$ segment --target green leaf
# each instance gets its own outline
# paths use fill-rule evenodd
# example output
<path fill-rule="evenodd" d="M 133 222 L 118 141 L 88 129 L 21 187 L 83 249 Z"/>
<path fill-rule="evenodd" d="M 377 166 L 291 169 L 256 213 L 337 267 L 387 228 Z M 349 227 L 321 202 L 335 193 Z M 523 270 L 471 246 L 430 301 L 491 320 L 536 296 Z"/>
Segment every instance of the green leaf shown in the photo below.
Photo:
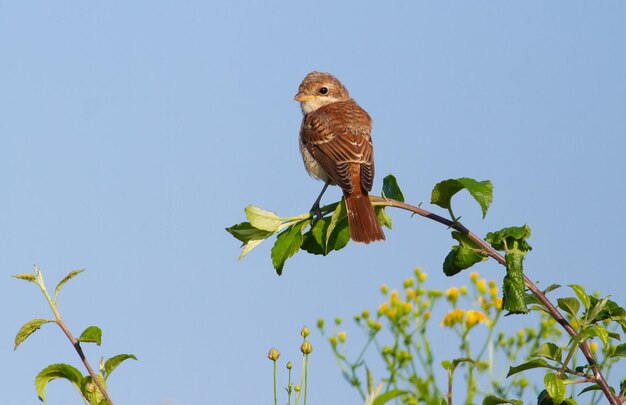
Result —
<path fill-rule="evenodd" d="M 509 377 L 520 372 L 536 368 L 548 367 L 548 363 L 542 359 L 535 359 L 528 362 L 521 364 L 517 366 L 510 367 L 506 377 Z"/>
<path fill-rule="evenodd" d="M 384 206 L 374 206 L 378 221 L 382 226 L 386 226 L 388 229 L 392 229 L 392 219 L 387 213 Z"/>
<path fill-rule="evenodd" d="M 586 309 L 589 309 L 590 305 L 591 305 L 591 301 L 589 297 L 586 293 L 584 288 L 582 286 L 575 284 L 572 284 L 568 285 L 576 294 L 580 301 Z"/>
<path fill-rule="evenodd" d="M 35 383 L 36 391 L 41 401 L 45 402 L 45 390 L 48 383 L 53 380 L 59 378 L 65 379 L 72 383 L 78 390 L 80 392 L 83 377 L 79 370 L 72 366 L 67 364 L 52 364 L 45 368 L 36 376 Z"/>
<path fill-rule="evenodd" d="M 597 384 L 592 384 L 594 385 L 590 385 L 581 390 L 582 391 L 578 394 L 579 396 L 586 392 L 595 391 L 600 391 L 601 389 L 601 387 Z"/>
<path fill-rule="evenodd" d="M 527 225 L 520 227 L 512 227 L 504 228 L 499 231 L 493 232 L 489 232 L 484 239 L 493 246 L 496 250 L 508 252 L 511 251 L 517 251 L 525 253 L 533 249 L 526 241 L 531 235 L 531 230 Z"/>
<path fill-rule="evenodd" d="M 23 280 L 31 282 L 36 282 L 37 279 L 35 275 L 30 273 L 20 273 L 18 274 L 12 276 L 12 277 Z"/>
<path fill-rule="evenodd" d="M 110 358 L 105 362 L 104 367 L 104 378 L 107 379 L 110 375 L 117 367 L 119 365 L 124 361 L 128 359 L 132 359 L 137 360 L 136 356 L 129 354 L 120 354 Z"/>
<path fill-rule="evenodd" d="M 90 326 L 85 329 L 77 340 L 77 341 L 81 342 L 90 343 L 96 343 L 99 347 L 101 344 L 102 332 L 100 328 L 96 326 Z"/>
<path fill-rule="evenodd" d="M 564 383 L 561 379 L 557 377 L 556 373 L 551 373 L 546 374 L 544 378 L 544 382 L 545 388 L 548 394 L 553 401 L 557 405 L 561 403 L 565 400 L 566 392 L 566 388 Z"/>
<path fill-rule="evenodd" d="M 271 251 L 272 263 L 277 272 L 278 275 L 281 275 L 285 263 L 287 259 L 295 254 L 300 248 L 303 242 L 302 229 L 309 224 L 310 220 L 308 220 L 297 223 L 279 234 L 275 243 Z"/>
<path fill-rule="evenodd" d="M 14 350 L 16 350 L 18 346 L 37 330 L 44 324 L 54 322 L 56 322 L 52 320 L 40 319 L 33 319 L 22 326 L 16 335 L 15 339 L 15 343 Z"/>
<path fill-rule="evenodd" d="M 561 287 L 561 285 L 557 284 L 550 284 L 544 291 L 543 289 L 543 294 L 546 295 L 548 293 Z"/>
<path fill-rule="evenodd" d="M 463 270 L 468 268 L 481 261 L 487 260 L 487 256 L 482 253 L 482 249 L 465 235 L 456 231 L 452 231 L 452 237 L 458 241 L 460 245 L 453 246 L 444 261 L 443 266 L 444 275 L 451 276 L 456 274 Z"/>
<path fill-rule="evenodd" d="M 431 199 L 431 203 L 439 206 L 445 209 L 451 210 L 451 198 L 459 191 L 463 189 L 467 189 L 471 196 L 477 201 L 481 208 L 482 212 L 484 218 L 492 201 L 493 186 L 491 182 L 487 180 L 480 182 L 470 178 L 461 178 L 457 179 L 448 179 L 436 184 L 432 192 Z"/>
<path fill-rule="evenodd" d="M 390 401 L 395 398 L 408 393 L 408 391 L 401 390 L 397 389 L 389 391 L 377 396 L 372 403 L 372 405 L 382 405 Z"/>
<path fill-rule="evenodd" d="M 331 218 L 319 218 L 313 225 L 304 235 L 303 242 L 301 248 L 309 253 L 319 255 L 326 255 L 327 253 L 324 246 L 324 229 L 326 229 Z"/>
<path fill-rule="evenodd" d="M 616 346 L 614 351 L 611 356 L 612 357 L 625 357 L 626 359 L 626 343 L 622 343 L 622 344 Z"/>
<path fill-rule="evenodd" d="M 574 317 L 576 317 L 577 313 L 580 308 L 580 302 L 576 298 L 572 297 L 568 297 L 564 298 L 557 298 L 557 306 Z"/>
<path fill-rule="evenodd" d="M 325 246 L 328 246 L 329 241 L 335 229 L 339 222 L 347 218 L 347 210 L 343 198 L 335 210 L 328 225 L 328 227 L 325 232 L 326 235 L 325 240 Z"/>
<path fill-rule="evenodd" d="M 608 340 L 609 336 L 607 330 L 603 326 L 597 325 L 592 325 L 582 331 L 579 335 L 579 339 L 580 341 L 594 337 L 598 337 L 606 347 L 607 343 L 608 345 Z"/>
<path fill-rule="evenodd" d="M 252 240 L 265 239 L 274 233 L 256 228 L 248 222 L 243 222 L 226 229 L 232 235 L 239 240 L 244 243 L 248 242 Z"/>
<path fill-rule="evenodd" d="M 65 276 L 57 285 L 55 291 L 54 302 L 58 301 L 57 300 L 58 295 L 61 289 L 65 283 L 77 275 L 86 270 L 84 269 L 78 269 L 80 270 L 76 270 L 72 271 Z"/>
<path fill-rule="evenodd" d="M 503 308 L 509 312 L 509 314 L 520 314 L 527 313 L 528 309 L 525 302 L 525 286 L 523 278 L 523 261 L 525 254 L 517 252 L 505 253 L 506 267 L 506 274 L 503 280 Z"/>
<path fill-rule="evenodd" d="M 387 199 L 393 199 L 401 202 L 405 201 L 403 194 L 399 186 L 395 177 L 391 174 L 386 176 L 383 180 L 382 196 Z"/>
<path fill-rule="evenodd" d="M 590 303 L 589 315 L 584 314 L 589 322 L 599 322 L 608 319 L 618 321 L 622 320 L 626 315 L 626 311 L 608 297 L 601 300 L 589 295 Z"/>
<path fill-rule="evenodd" d="M 493 405 L 504 404 L 523 405 L 523 401 L 519 400 L 507 399 L 501 398 L 494 395 L 487 395 L 483 400 L 482 405 Z"/>
<path fill-rule="evenodd" d="M 283 219 L 273 212 L 268 211 L 252 205 L 248 205 L 244 210 L 247 218 L 251 225 L 259 229 L 271 232 L 276 232 L 279 228 L 283 221 Z"/>
<path fill-rule="evenodd" d="M 534 356 L 544 357 L 555 361 L 562 365 L 562 349 L 554 343 L 548 342 L 542 345 Z"/>

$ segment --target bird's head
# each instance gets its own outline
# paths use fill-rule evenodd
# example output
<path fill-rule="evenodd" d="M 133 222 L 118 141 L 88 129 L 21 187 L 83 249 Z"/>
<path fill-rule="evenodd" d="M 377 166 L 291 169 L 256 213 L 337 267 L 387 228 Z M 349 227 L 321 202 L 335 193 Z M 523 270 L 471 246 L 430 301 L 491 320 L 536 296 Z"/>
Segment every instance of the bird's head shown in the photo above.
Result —
<path fill-rule="evenodd" d="M 307 75 L 299 86 L 299 90 L 294 99 L 300 102 L 303 114 L 307 114 L 323 106 L 340 101 L 344 101 L 350 98 L 348 91 L 341 83 L 341 82 L 329 73 L 316 72 L 312 72 Z"/>

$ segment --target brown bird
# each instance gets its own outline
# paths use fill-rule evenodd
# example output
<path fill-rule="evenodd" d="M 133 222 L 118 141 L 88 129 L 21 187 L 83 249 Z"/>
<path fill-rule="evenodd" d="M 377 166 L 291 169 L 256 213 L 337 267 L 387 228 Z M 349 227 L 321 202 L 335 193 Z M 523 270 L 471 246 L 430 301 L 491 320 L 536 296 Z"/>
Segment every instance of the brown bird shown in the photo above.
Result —
<path fill-rule="evenodd" d="M 384 240 L 385 236 L 368 196 L 373 184 L 374 174 L 373 146 L 371 139 L 371 117 L 350 97 L 346 88 L 333 76 L 327 73 L 313 72 L 307 75 L 301 83 L 295 100 L 299 101 L 304 115 L 300 131 L 300 149 L 306 169 L 311 176 L 326 182 L 311 211 L 319 214 L 319 202 L 329 184 L 337 185 L 342 189 L 346 206 L 351 239 L 356 242 L 368 243 L 373 241 Z"/>

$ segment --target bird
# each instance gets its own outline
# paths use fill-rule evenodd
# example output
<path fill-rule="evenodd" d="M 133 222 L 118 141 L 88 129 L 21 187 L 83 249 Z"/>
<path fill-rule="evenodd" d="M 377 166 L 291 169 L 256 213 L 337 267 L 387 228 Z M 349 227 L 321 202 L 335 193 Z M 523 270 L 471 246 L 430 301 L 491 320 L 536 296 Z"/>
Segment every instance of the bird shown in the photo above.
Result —
<path fill-rule="evenodd" d="M 329 73 L 315 71 L 310 73 L 304 78 L 294 99 L 300 103 L 303 116 L 299 136 L 299 145 L 305 167 L 310 176 L 326 182 L 311 211 L 320 217 L 319 204 L 322 196 L 329 185 L 338 185 L 342 190 L 346 208 L 351 240 L 357 242 L 368 243 L 386 239 L 368 195 L 373 185 L 374 175 L 374 159 L 371 135 L 372 121 L 368 113 L 351 98 L 347 89 L 339 80 Z"/>

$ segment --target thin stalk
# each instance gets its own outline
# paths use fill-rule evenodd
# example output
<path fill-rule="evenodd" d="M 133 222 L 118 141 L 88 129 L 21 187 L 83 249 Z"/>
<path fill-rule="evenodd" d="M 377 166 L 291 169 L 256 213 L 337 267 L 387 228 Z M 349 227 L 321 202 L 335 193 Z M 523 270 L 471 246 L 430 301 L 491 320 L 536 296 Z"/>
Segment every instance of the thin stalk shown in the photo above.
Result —
<path fill-rule="evenodd" d="M 43 277 L 40 271 L 37 271 L 37 284 L 46 298 L 51 309 L 55 316 L 55 321 L 67 337 L 76 351 L 91 377 L 93 382 L 100 391 L 103 396 L 110 405 L 114 404 L 100 380 L 90 365 L 83 352 L 79 342 L 75 339 L 62 319 L 55 302 L 51 298 L 47 290 L 43 281 Z"/>

